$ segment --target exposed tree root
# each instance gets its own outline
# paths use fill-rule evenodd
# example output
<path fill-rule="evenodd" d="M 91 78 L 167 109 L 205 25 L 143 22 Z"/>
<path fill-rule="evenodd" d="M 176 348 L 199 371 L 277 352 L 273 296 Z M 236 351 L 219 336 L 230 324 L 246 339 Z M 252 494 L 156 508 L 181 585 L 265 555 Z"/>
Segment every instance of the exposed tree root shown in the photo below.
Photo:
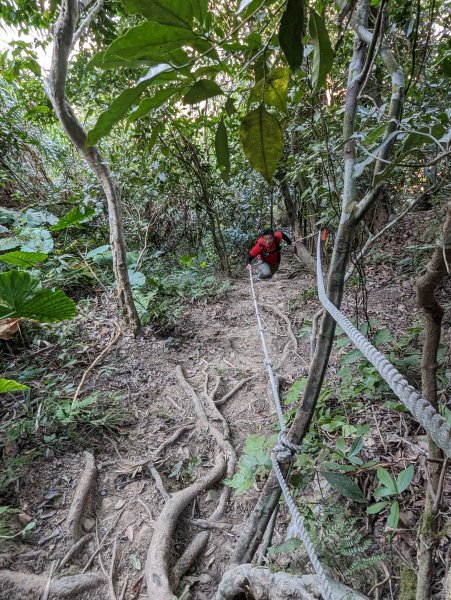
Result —
<path fill-rule="evenodd" d="M 96 471 L 94 456 L 88 452 L 84 452 L 86 463 L 84 470 L 77 486 L 73 500 L 67 517 L 65 523 L 67 531 L 72 539 L 77 540 L 82 534 L 81 520 L 87 499 L 89 495 L 95 479 Z"/>
<path fill-rule="evenodd" d="M 5 570 L 0 570 L 0 590 L 2 598 L 26 600 L 35 600 L 40 597 L 44 593 L 49 581 L 48 575 L 37 575 L 28 573 Z M 98 587 L 106 583 L 104 576 L 99 573 L 88 573 L 72 576 L 62 577 L 58 579 L 51 580 L 49 587 L 49 594 L 51 598 L 73 598 L 78 595 Z"/>
<path fill-rule="evenodd" d="M 244 386 L 247 382 L 251 381 L 257 377 L 256 375 L 249 377 L 242 380 L 229 392 L 225 394 L 221 399 L 215 400 L 215 405 L 220 406 L 224 404 L 234 396 L 236 392 Z"/>
<path fill-rule="evenodd" d="M 169 564 L 169 556 L 172 538 L 179 517 L 183 511 L 197 496 L 201 492 L 211 487 L 224 476 L 224 472 L 229 478 L 233 475 L 236 459 L 235 451 L 229 440 L 230 436 L 228 424 L 217 408 L 214 400 L 220 384 L 220 379 L 216 378 L 215 384 L 211 393 L 208 392 L 208 373 L 204 385 L 204 395 L 209 415 L 208 417 L 201 398 L 187 381 L 180 366 L 176 370 L 177 377 L 186 394 L 192 401 L 198 421 L 198 426 L 209 432 L 226 457 L 226 461 L 221 454 L 216 457 L 215 466 L 208 475 L 184 489 L 174 494 L 167 502 L 156 522 L 146 561 L 145 572 L 149 597 L 153 600 L 165 600 L 173 597 L 173 591 L 178 585 L 181 578 L 193 564 L 208 542 L 210 532 L 200 532 L 195 537 L 171 572 Z M 224 488 L 217 507 L 208 520 L 212 524 L 220 518 L 225 511 L 230 497 L 231 488 Z M 222 431 L 212 424 L 212 420 L 219 421 L 222 426 Z"/>
<path fill-rule="evenodd" d="M 210 531 L 202 531 L 195 536 L 175 565 L 172 572 L 173 586 L 175 590 L 178 587 L 180 580 L 189 570 L 193 565 L 197 559 L 204 550 L 210 538 Z"/>
<path fill-rule="evenodd" d="M 315 575 L 308 575 L 300 577 L 285 572 L 274 572 L 267 568 L 257 567 L 247 564 L 242 564 L 226 572 L 223 577 L 217 591 L 216 600 L 233 600 L 244 597 L 253 600 L 318 600 L 322 598 Z M 365 597 L 342 584 L 329 579 L 329 583 L 336 598 L 349 598 L 353 600 L 365 600 Z"/>
<path fill-rule="evenodd" d="M 218 454 L 214 466 L 207 475 L 186 488 L 174 494 L 166 504 L 158 517 L 148 551 L 145 569 L 148 596 L 153 600 L 169 600 L 173 598 L 172 585 L 170 580 L 169 565 L 169 557 L 172 538 L 176 528 L 179 516 L 196 497 L 201 492 L 210 488 L 223 477 L 226 465 L 222 454 Z"/>

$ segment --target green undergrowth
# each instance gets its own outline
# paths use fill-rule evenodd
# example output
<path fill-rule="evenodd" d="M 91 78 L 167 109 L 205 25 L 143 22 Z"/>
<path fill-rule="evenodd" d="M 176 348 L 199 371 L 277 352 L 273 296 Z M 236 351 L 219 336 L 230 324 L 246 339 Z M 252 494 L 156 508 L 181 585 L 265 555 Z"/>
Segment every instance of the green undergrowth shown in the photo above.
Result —
<path fill-rule="evenodd" d="M 335 375 L 324 383 L 318 400 L 314 417 L 303 443 L 303 450 L 294 460 L 290 474 L 290 485 L 320 556 L 338 578 L 346 583 L 356 583 L 367 570 L 376 569 L 383 557 L 374 550 L 369 539 L 368 518 L 373 521 L 381 520 L 389 542 L 398 528 L 400 513 L 416 492 L 411 486 L 415 473 L 415 467 L 395 464 L 389 468 L 379 455 L 380 445 L 379 434 L 375 432 L 373 411 L 398 415 L 399 420 L 409 420 L 405 409 L 376 370 L 349 341 L 342 331 L 338 330 L 336 343 L 339 365 Z M 386 329 L 382 329 L 373 334 L 372 341 L 410 382 L 419 387 L 421 354 L 419 347 L 423 331 L 420 326 L 414 325 L 397 338 Z M 248 436 L 235 476 L 224 482 L 240 494 L 255 486 L 259 488 L 271 469 L 270 451 L 275 442 L 275 436 Z M 293 382 L 283 394 L 282 399 L 287 426 L 291 424 L 305 389 L 306 377 Z M 439 353 L 439 367 L 438 380 L 442 392 L 448 393 L 450 385 L 446 349 L 441 347 Z M 293 558 L 293 550 L 301 544 L 298 540 L 290 539 L 269 552 L 270 561 L 277 562 L 282 556 Z M 359 327 L 363 334 L 375 329 L 374 322 Z M 318 495 L 315 489 L 329 490 Z M 304 327 L 301 336 L 309 332 Z"/>

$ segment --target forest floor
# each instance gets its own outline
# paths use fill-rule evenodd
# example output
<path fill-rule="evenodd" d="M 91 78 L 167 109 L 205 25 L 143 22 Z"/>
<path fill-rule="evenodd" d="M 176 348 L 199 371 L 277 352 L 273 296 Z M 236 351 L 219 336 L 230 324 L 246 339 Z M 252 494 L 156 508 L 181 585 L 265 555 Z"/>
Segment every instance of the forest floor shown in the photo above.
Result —
<path fill-rule="evenodd" d="M 86 406 L 87 422 L 78 440 L 69 436 L 62 446 L 43 439 L 42 450 L 29 465 L 24 464 L 13 491 L 22 526 L 32 519 L 37 525 L 27 538 L 0 545 L 0 568 L 43 576 L 43 581 L 87 571 L 104 572 L 109 583 L 79 596 L 86 599 L 147 598 L 143 570 L 155 523 L 168 496 L 209 472 L 219 450 L 209 431 L 198 423 L 192 398 L 181 383 L 180 372 L 202 401 L 216 389 L 215 399 L 230 429 L 230 440 L 240 458 L 248 435 L 274 435 L 275 421 L 247 275 L 243 268 L 243 277 L 233 281 L 229 290 L 212 302 L 197 302 L 185 310 L 182 319 L 172 331 L 157 332 L 149 325 L 137 339 L 117 334 L 114 309 L 108 296 L 102 296 L 61 333 L 61 343 L 22 354 L 17 360 L 49 365 L 63 354 L 67 367 L 60 375 L 61 385 L 77 386 L 83 373 L 114 338 L 104 358 L 88 372 L 79 396 L 80 401 L 95 393 L 103 404 L 107 429 L 89 423 L 91 406 Z M 365 517 L 363 508 L 341 498 L 352 514 L 354 505 L 362 519 L 362 526 L 376 540 L 370 553 L 383 555 L 372 573 L 346 581 L 373 598 L 397 598 L 400 564 L 415 566 L 416 525 L 420 516 L 425 483 L 419 466 L 425 455 L 424 436 L 410 416 L 389 410 L 381 397 L 348 410 L 339 397 L 340 381 L 338 376 L 343 350 L 335 349 L 327 374 L 331 407 L 338 407 L 350 426 L 369 425 L 362 452 L 366 460 L 377 457 L 381 464 L 395 466 L 395 472 L 412 464 L 417 465 L 411 491 L 402 505 L 400 528 L 388 542 L 383 517 Z M 416 307 L 414 281 L 432 251 L 433 231 L 417 228 L 412 214 L 378 242 L 366 267 L 365 304 L 374 329 L 389 329 L 395 339 L 416 327 L 422 317 Z M 319 305 L 315 294 L 315 278 L 301 269 L 293 257 L 285 254 L 281 269 L 271 281 L 259 282 L 256 287 L 269 348 L 283 392 L 307 373 L 309 360 L 309 325 Z M 225 514 L 220 517 L 221 528 L 212 528 L 206 548 L 182 582 L 189 585 L 192 599 L 212 598 L 245 522 L 257 499 L 262 483 L 258 477 L 255 484 L 242 495 L 232 495 Z M 64 527 L 85 463 L 84 449 L 93 453 L 97 470 L 89 501 L 78 518 L 87 541 L 62 569 L 58 564 L 75 543 Z M 223 485 L 215 485 L 184 512 L 172 543 L 173 560 L 179 555 L 203 524 L 195 519 L 207 520 L 217 506 Z M 342 310 L 352 318 L 358 309 L 360 323 L 365 320 L 361 293 L 346 292 Z M 0 583 L 0 599 L 28 598 L 21 581 Z M 287 514 L 282 509 L 276 523 L 273 545 L 286 540 Z M 450 539 L 444 535 L 438 549 L 439 574 L 444 575 Z M 375 486 L 375 470 L 359 476 L 359 483 L 367 496 Z M 310 501 L 316 492 L 311 486 L 298 496 L 298 502 Z M 219 401 L 245 379 L 249 380 L 224 403 Z M 294 567 L 291 559 L 281 556 L 278 563 L 281 568 Z M 450 325 L 448 312 L 444 342 L 450 344 Z M 447 482 L 443 506 L 449 506 L 450 488 Z M 418 335 L 411 334 L 410 343 L 420 348 Z M 441 292 L 442 300 L 449 303 L 449 289 Z M 421 245 L 426 248 L 414 257 L 413 248 Z M 20 450 L 13 445 L 8 451 L 12 457 Z M 450 533 L 450 514 L 443 516 Z M 409 376 L 418 383 L 418 370 Z M 326 433 L 332 445 L 336 434 Z M 324 494 L 337 497 L 330 488 Z M 357 391 L 355 401 L 363 395 Z"/>

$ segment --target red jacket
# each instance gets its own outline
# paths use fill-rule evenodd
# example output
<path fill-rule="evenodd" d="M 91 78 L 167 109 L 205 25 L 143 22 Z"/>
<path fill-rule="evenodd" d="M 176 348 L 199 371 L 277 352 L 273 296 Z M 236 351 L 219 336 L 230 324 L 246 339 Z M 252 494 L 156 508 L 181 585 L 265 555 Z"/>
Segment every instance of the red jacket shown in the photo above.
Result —
<path fill-rule="evenodd" d="M 292 243 L 289 237 L 279 231 L 275 231 L 273 244 L 270 246 L 265 245 L 263 237 L 259 238 L 253 248 L 249 252 L 246 262 L 248 265 L 255 257 L 271 265 L 279 264 L 281 259 L 280 249 L 280 245 L 283 240 L 290 244 Z"/>

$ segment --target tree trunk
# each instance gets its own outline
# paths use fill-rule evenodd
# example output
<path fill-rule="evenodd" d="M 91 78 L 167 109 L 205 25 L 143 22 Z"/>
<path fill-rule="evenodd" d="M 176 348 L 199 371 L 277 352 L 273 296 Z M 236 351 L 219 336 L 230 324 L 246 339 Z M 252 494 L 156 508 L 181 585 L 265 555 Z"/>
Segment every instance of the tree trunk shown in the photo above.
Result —
<path fill-rule="evenodd" d="M 436 246 L 434 253 L 426 268 L 426 272 L 417 282 L 417 296 L 418 304 L 423 310 L 426 322 L 421 367 L 423 397 L 427 400 L 438 410 L 437 392 L 437 356 L 440 340 L 443 311 L 434 294 L 447 273 L 451 260 L 451 201 L 447 206 L 447 213 L 444 225 L 443 243 Z M 429 471 L 429 485 L 426 489 L 425 503 L 420 532 L 419 549 L 417 557 L 418 563 L 417 588 L 416 600 L 430 600 L 432 593 L 432 586 L 434 571 L 434 556 L 437 543 L 437 536 L 440 526 L 439 516 L 441 495 L 440 472 L 447 465 L 443 465 L 444 455 L 432 439 L 428 436 L 428 461 L 425 468 Z"/>
<path fill-rule="evenodd" d="M 61 7 L 60 14 L 54 28 L 54 45 L 50 73 L 45 82 L 45 90 L 59 120 L 71 142 L 75 145 L 86 161 L 102 187 L 106 197 L 109 219 L 110 239 L 113 261 L 113 266 L 117 289 L 119 307 L 128 325 L 135 335 L 139 330 L 140 325 L 138 316 L 134 302 L 128 274 L 126 258 L 126 246 L 123 226 L 122 213 L 118 190 L 106 162 L 95 147 L 86 148 L 86 133 L 77 118 L 65 95 L 65 89 L 68 66 L 68 61 L 76 26 L 79 16 L 79 5 L 77 0 L 64 0 Z"/>

